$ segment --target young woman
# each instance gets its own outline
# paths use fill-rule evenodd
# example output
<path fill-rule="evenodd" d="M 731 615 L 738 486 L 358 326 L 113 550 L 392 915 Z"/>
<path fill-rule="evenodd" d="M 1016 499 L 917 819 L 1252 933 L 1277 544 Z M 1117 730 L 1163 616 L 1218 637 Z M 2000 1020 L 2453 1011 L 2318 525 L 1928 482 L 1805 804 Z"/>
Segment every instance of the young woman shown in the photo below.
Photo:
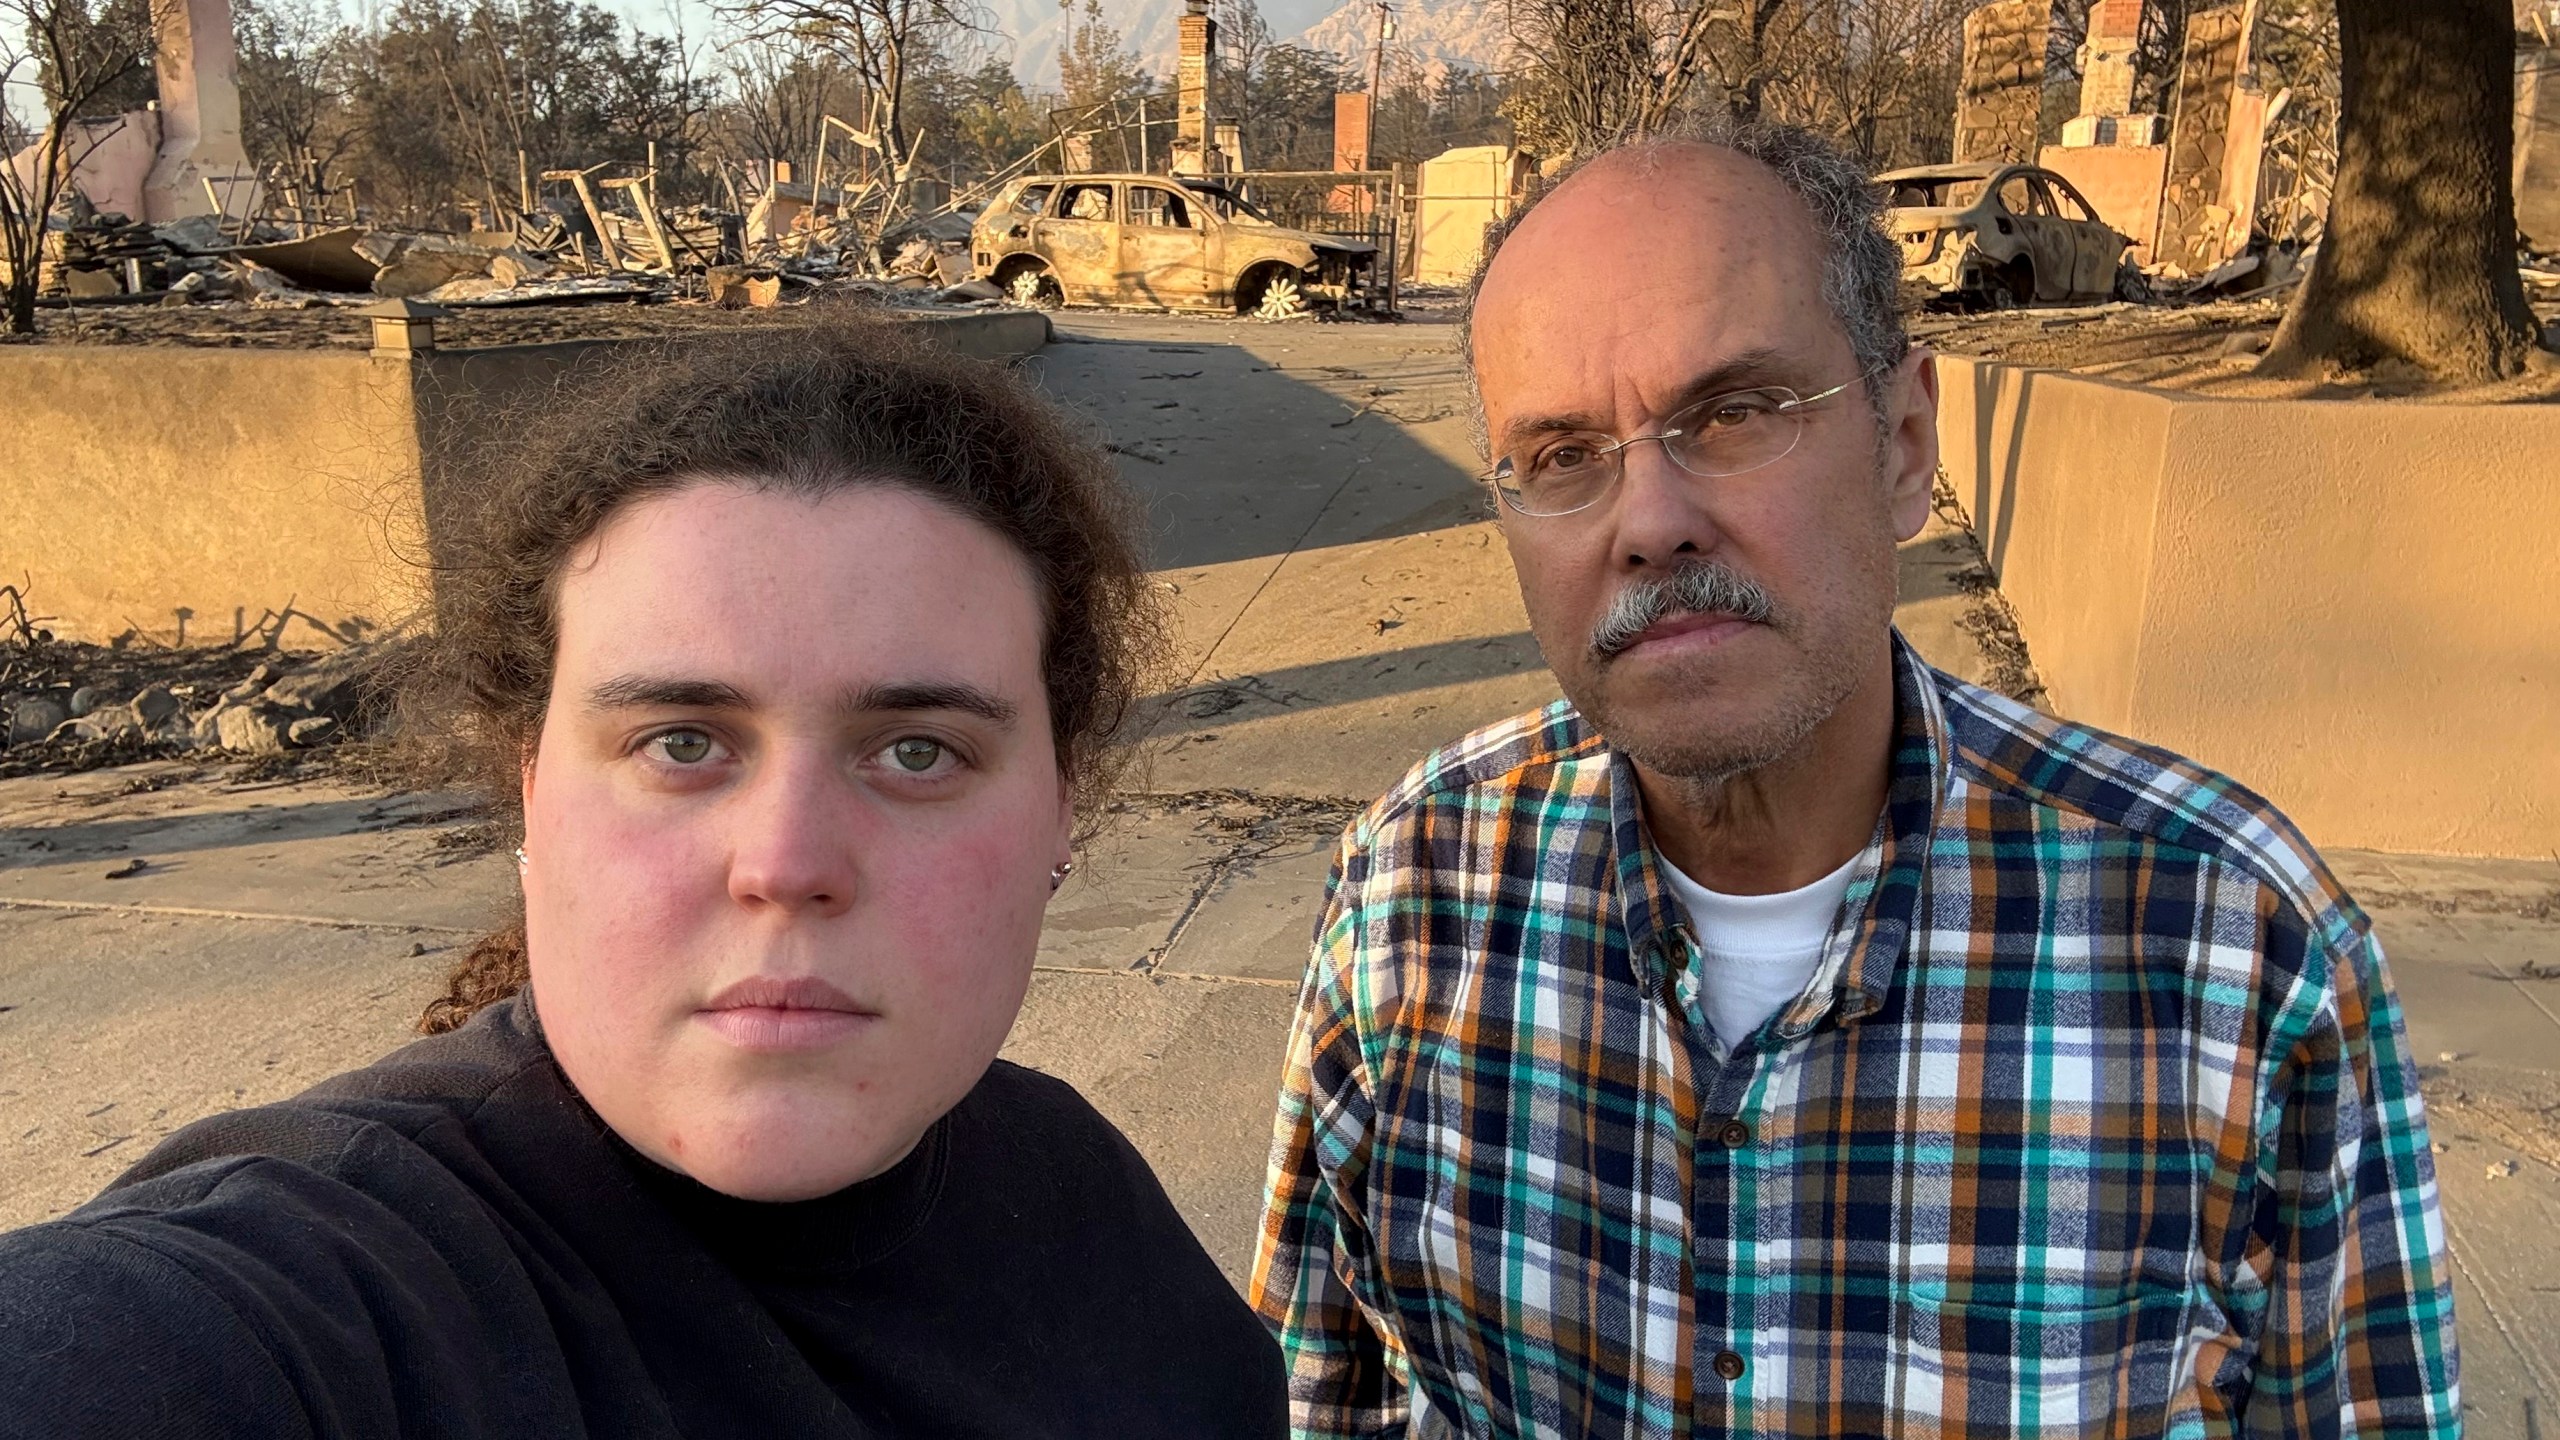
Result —
<path fill-rule="evenodd" d="M 0 1433 L 57 1436 L 1268 1436 L 1286 1429 L 1279 1354 L 1122 1136 L 1064 1084 L 994 1060 L 1028 986 L 1041 919 L 1157 632 L 1125 502 L 1103 457 L 1024 387 L 988 366 L 919 349 L 880 328 L 824 329 L 697 346 L 624 367 L 460 502 L 411 723 L 462 738 L 521 821 L 522 922 L 476 947 L 423 1025 L 432 1037 L 284 1103 L 208 1119 L 180 1132 L 80 1212 L 0 1237 Z"/>

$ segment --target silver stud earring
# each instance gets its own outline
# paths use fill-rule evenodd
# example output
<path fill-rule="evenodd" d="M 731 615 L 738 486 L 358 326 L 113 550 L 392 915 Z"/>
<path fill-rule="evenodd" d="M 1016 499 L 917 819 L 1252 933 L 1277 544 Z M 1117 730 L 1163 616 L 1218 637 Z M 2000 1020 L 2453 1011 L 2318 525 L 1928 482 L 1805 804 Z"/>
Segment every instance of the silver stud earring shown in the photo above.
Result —
<path fill-rule="evenodd" d="M 515 861 L 520 871 L 529 865 L 529 858 L 524 848 L 520 846 L 513 851 Z"/>
<path fill-rule="evenodd" d="M 1053 892 L 1060 888 L 1075 868 L 1075 862 L 1071 859 L 1054 866 L 1050 874 L 1051 888 Z"/>

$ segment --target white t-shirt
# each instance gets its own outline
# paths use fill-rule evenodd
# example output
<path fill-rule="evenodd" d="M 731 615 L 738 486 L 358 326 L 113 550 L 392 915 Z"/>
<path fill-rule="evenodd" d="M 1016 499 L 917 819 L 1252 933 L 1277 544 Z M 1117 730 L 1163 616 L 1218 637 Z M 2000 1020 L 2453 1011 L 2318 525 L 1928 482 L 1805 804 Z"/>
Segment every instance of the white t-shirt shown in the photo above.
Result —
<path fill-rule="evenodd" d="M 1687 916 L 1701 953 L 1699 978 L 1708 1024 L 1729 1050 L 1802 994 L 1817 968 L 1828 933 L 1860 857 L 1855 855 L 1838 869 L 1798 889 L 1767 895 L 1729 895 L 1707 889 L 1666 861 L 1661 866 L 1667 885 Z"/>

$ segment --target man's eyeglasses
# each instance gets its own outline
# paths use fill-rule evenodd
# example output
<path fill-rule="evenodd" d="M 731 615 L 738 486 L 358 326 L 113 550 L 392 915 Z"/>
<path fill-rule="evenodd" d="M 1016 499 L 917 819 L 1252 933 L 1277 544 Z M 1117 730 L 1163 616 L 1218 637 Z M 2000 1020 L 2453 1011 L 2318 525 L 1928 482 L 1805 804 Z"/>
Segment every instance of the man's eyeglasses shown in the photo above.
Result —
<path fill-rule="evenodd" d="M 1592 432 L 1564 432 L 1538 438 L 1527 452 L 1505 456 L 1480 477 L 1492 484 L 1505 502 L 1524 515 L 1553 517 L 1586 509 L 1607 496 L 1622 470 L 1621 452 L 1640 443 L 1660 442 L 1669 458 L 1683 470 L 1701 477 L 1728 477 L 1759 469 L 1786 457 L 1798 443 L 1811 406 L 1834 397 L 1870 378 L 1863 375 L 1808 397 L 1782 386 L 1759 387 L 1712 396 L 1672 414 L 1659 432 L 1620 439 Z"/>

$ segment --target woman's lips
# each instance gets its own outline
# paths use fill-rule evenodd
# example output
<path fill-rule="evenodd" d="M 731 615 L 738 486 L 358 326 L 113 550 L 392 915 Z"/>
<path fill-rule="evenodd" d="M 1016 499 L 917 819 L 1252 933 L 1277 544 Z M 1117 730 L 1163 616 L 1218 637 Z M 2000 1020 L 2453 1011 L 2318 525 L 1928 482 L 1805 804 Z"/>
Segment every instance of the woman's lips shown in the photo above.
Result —
<path fill-rule="evenodd" d="M 724 988 L 696 1012 L 696 1018 L 732 1044 L 752 1051 L 783 1052 L 822 1048 L 840 1040 L 880 1017 L 877 1012 L 857 1002 L 833 985 L 813 977 L 751 977 Z"/>

